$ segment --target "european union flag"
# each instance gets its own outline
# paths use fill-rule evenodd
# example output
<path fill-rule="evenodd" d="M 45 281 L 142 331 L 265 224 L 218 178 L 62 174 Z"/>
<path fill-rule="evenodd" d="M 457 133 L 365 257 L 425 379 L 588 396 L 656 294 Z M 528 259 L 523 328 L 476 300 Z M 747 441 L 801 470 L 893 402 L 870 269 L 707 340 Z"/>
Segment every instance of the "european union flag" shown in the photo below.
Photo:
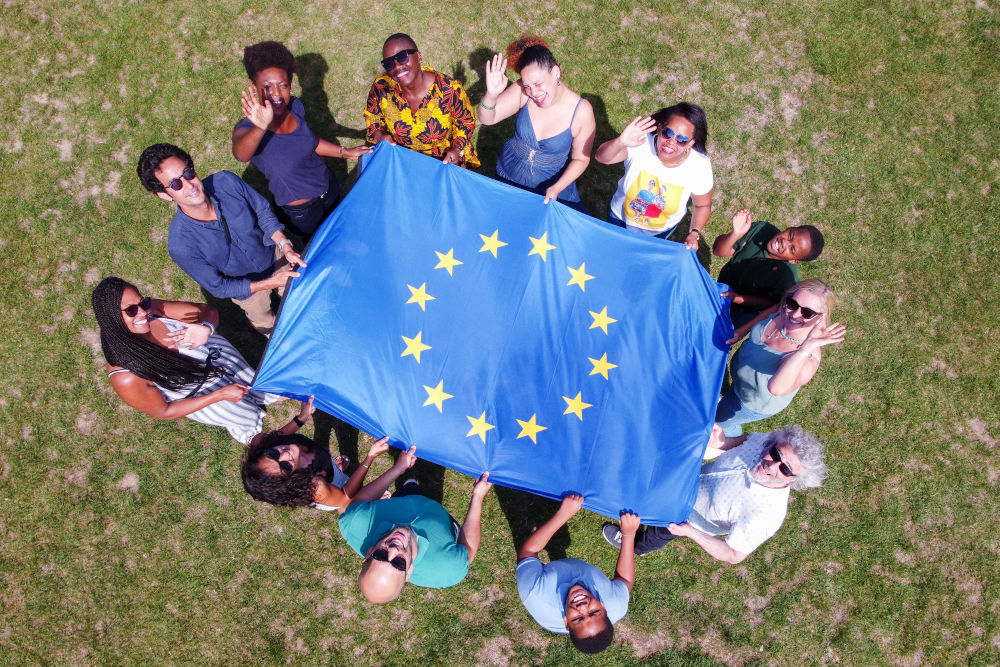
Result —
<path fill-rule="evenodd" d="M 316 235 L 305 257 L 308 267 L 291 286 L 253 387 L 303 400 L 312 394 L 318 407 L 375 436 L 387 435 L 399 448 L 417 444 L 419 457 L 475 477 L 488 469 L 491 482 L 559 499 L 567 491 L 583 494 L 587 508 L 613 518 L 625 507 L 655 526 L 686 519 L 696 498 L 698 473 L 714 417 L 732 329 L 721 290 L 684 246 L 627 232 L 530 193 L 383 142 L 370 157 L 357 183 Z"/>

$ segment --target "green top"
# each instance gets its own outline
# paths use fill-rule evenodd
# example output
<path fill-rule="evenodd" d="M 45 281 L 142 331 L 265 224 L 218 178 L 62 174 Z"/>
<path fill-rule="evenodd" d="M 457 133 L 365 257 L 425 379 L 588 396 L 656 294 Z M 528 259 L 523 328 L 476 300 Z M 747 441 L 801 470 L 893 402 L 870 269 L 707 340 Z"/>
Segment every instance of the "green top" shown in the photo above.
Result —
<path fill-rule="evenodd" d="M 386 532 L 397 526 L 409 526 L 417 536 L 418 546 L 410 582 L 418 586 L 433 588 L 444 588 L 458 584 L 465 578 L 469 565 L 468 550 L 457 542 L 459 528 L 445 508 L 435 501 L 419 495 L 403 497 L 351 504 L 339 519 L 339 528 L 348 545 L 362 557 Z"/>
<path fill-rule="evenodd" d="M 718 281 L 728 285 L 730 289 L 741 295 L 767 296 L 777 303 L 786 289 L 799 282 L 797 265 L 784 260 L 768 259 L 766 246 L 771 239 L 781 231 L 767 221 L 754 221 L 747 233 L 734 246 L 734 253 L 729 262 L 724 265 L 719 274 Z M 745 309 L 741 306 L 735 304 L 733 308 L 746 312 L 759 312 Z"/>

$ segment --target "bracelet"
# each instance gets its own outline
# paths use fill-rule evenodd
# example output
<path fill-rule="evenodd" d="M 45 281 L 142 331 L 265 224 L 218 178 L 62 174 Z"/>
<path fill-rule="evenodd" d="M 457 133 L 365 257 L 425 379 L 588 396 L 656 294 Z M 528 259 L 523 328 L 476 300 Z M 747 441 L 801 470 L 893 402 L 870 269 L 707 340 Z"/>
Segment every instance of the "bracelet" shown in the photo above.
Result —
<path fill-rule="evenodd" d="M 703 235 L 700 229 L 691 228 L 689 232 L 689 236 L 691 232 L 692 233 L 696 233 L 699 237 L 699 238 L 703 238 Z"/>
<path fill-rule="evenodd" d="M 287 239 L 284 239 L 278 243 L 278 250 L 279 252 L 283 252 L 283 247 L 284 249 L 285 244 L 291 245 L 291 241 L 286 238 Z"/>
<path fill-rule="evenodd" d="M 298 416 L 299 415 L 295 415 L 294 417 L 293 415 L 293 420 L 297 425 L 298 427 L 302 427 L 305 425 L 305 421 L 301 420 Z"/>
<path fill-rule="evenodd" d="M 207 321 L 203 321 L 199 324 L 206 326 L 210 329 L 210 335 L 215 335 L 216 331 L 215 327 L 209 322 Z"/>
<path fill-rule="evenodd" d="M 363 464 L 359 464 L 359 467 L 366 468 L 364 469 L 369 469 L 370 467 L 371 466 L 361 463 Z"/>
<path fill-rule="evenodd" d="M 491 106 L 487 106 L 484 102 L 485 101 L 480 101 L 479 105 L 485 110 L 494 110 L 496 107 L 496 105 Z"/>

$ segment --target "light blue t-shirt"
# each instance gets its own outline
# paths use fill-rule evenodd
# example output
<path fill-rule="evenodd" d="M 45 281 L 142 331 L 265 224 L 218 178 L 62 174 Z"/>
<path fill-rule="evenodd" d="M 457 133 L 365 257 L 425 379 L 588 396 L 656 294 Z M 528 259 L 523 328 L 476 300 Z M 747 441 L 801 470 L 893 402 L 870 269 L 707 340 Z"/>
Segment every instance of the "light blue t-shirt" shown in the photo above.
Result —
<path fill-rule="evenodd" d="M 457 543 L 459 528 L 445 508 L 434 501 L 418 494 L 404 497 L 366 502 L 352 503 L 339 518 L 339 528 L 348 545 L 360 555 L 364 555 L 371 546 L 375 544 L 382 535 L 397 526 L 409 526 L 417 536 L 418 548 L 410 581 L 414 585 L 432 588 L 444 588 L 458 584 L 465 578 L 469 567 L 469 558 L 467 548 Z"/>
<path fill-rule="evenodd" d="M 608 617 L 613 625 L 627 613 L 630 595 L 626 582 L 619 580 L 611 580 L 598 568 L 581 560 L 570 558 L 554 561 L 544 565 L 536 558 L 527 558 L 519 562 L 516 569 L 516 577 L 519 594 L 526 611 L 544 628 L 554 633 L 569 634 L 565 624 L 565 600 L 570 588 L 578 583 L 587 589 L 604 604 Z"/>

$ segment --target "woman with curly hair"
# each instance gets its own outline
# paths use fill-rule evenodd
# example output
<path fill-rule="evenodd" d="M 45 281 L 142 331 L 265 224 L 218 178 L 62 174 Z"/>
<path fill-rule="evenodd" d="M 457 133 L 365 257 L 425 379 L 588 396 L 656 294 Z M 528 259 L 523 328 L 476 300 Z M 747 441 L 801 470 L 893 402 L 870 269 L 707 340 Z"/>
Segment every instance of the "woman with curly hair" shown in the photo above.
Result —
<path fill-rule="evenodd" d="M 497 176 L 504 182 L 544 195 L 544 202 L 555 199 L 586 213 L 575 184 L 589 164 L 597 125 L 591 104 L 563 83 L 561 69 L 545 40 L 536 36 L 523 36 L 506 47 L 506 58 L 497 53 L 486 65 L 486 94 L 479 104 L 479 120 L 484 125 L 492 125 L 517 113 L 515 133 L 504 145 L 496 165 Z M 508 66 L 521 76 L 517 84 L 508 86 L 506 73 Z"/>
<path fill-rule="evenodd" d="M 407 34 L 397 33 L 387 38 L 382 48 L 384 74 L 376 78 L 370 90 L 364 112 L 368 141 L 373 144 L 383 141 L 402 146 L 441 160 L 465 167 L 479 167 L 480 161 L 471 140 L 476 124 L 476 119 L 467 95 L 461 83 L 422 64 L 422 55 L 413 40 Z"/>
<path fill-rule="evenodd" d="M 788 406 L 800 388 L 811 380 L 819 368 L 823 347 L 844 341 L 846 326 L 831 321 L 835 294 L 826 283 L 817 279 L 806 279 L 786 290 L 779 304 L 765 311 L 736 332 L 731 342 L 735 343 L 749 331 L 749 336 L 730 361 L 732 386 L 719 402 L 715 419 L 729 438 L 742 434 L 742 425 L 767 418 L 780 412 Z"/>
<path fill-rule="evenodd" d="M 337 511 L 341 515 L 352 502 L 380 499 L 396 476 L 381 476 L 367 486 L 363 486 L 370 467 L 377 458 L 388 451 L 388 438 L 382 438 L 372 445 L 364 461 L 349 477 L 342 468 L 346 466 L 346 457 L 332 459 L 329 449 L 301 435 L 283 433 L 278 431 L 256 439 L 244 454 L 241 466 L 241 472 L 244 488 L 254 499 L 279 506 L 298 507 L 308 506 L 325 511 Z"/>
<path fill-rule="evenodd" d="M 306 123 L 304 106 L 301 100 L 291 95 L 291 85 L 297 62 L 291 52 L 280 42 L 266 41 L 244 48 L 243 63 L 251 83 L 242 94 L 242 106 L 245 118 L 236 125 L 232 135 L 232 151 L 237 160 L 252 163 L 267 177 L 270 191 L 293 231 L 308 240 L 340 200 L 339 184 L 321 157 L 334 157 L 355 159 L 371 150 L 366 146 L 347 148 L 316 137 Z"/>
<path fill-rule="evenodd" d="M 689 249 L 697 250 L 712 209 L 713 171 L 706 153 L 708 130 L 706 115 L 701 107 L 684 101 L 662 109 L 648 117 L 638 117 L 628 124 L 619 137 L 604 143 L 596 150 L 595 157 L 602 164 L 625 163 L 625 172 L 612 199 L 609 223 L 658 238 L 668 238 L 686 214 L 689 200 L 694 201 L 690 229 L 683 242 Z"/>
<path fill-rule="evenodd" d="M 129 405 L 154 418 L 167 420 L 186 417 L 204 424 L 225 427 L 236 440 L 247 445 L 261 431 L 265 404 L 280 400 L 278 396 L 250 391 L 254 371 L 229 341 L 214 332 L 219 319 L 216 310 L 204 304 L 154 299 L 142 296 L 135 286 L 117 277 L 107 277 L 92 292 L 92 305 L 100 330 L 101 343 L 112 388 Z"/>

